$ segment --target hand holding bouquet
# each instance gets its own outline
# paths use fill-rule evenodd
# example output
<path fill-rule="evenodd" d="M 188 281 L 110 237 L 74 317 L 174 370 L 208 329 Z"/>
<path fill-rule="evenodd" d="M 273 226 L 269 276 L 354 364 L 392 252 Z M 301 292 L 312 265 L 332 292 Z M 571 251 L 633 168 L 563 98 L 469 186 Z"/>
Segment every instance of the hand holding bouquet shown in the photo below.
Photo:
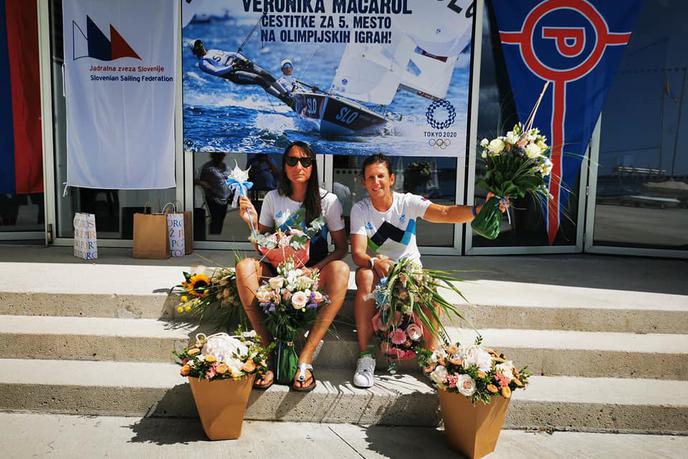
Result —
<path fill-rule="evenodd" d="M 544 178 L 551 173 L 552 162 L 546 155 L 549 148 L 545 139 L 536 128 L 524 129 L 521 124 L 517 124 L 514 128 L 505 135 L 491 140 L 483 139 L 480 144 L 483 150 L 482 155 L 487 164 L 487 171 L 483 179 L 478 182 L 481 187 L 494 194 L 483 206 L 479 214 L 472 222 L 472 228 L 478 234 L 489 239 L 494 239 L 499 235 L 500 225 L 500 201 L 514 197 L 523 197 L 527 194 L 545 197 L 550 196 Z"/>
<path fill-rule="evenodd" d="M 293 379 L 297 365 L 297 357 L 294 347 L 294 342 L 300 331 L 310 328 L 317 316 L 318 309 L 328 304 L 330 299 L 319 290 L 319 273 L 317 269 L 301 268 L 292 258 L 280 263 L 277 268 L 277 276 L 270 278 L 259 287 L 256 294 L 259 304 L 265 314 L 265 325 L 278 343 L 276 381 L 281 384 L 289 383 Z"/>
<path fill-rule="evenodd" d="M 424 350 L 419 353 L 418 361 L 424 372 L 432 381 L 437 389 L 452 392 L 457 392 L 469 398 L 474 402 L 480 401 L 488 405 L 492 397 L 500 396 L 509 399 L 513 390 L 523 388 L 527 385 L 530 374 L 526 369 L 518 370 L 510 360 L 506 360 L 503 354 L 499 354 L 493 350 L 481 347 L 480 337 L 474 345 L 465 346 L 458 343 L 450 345 L 445 345 L 433 351 Z"/>

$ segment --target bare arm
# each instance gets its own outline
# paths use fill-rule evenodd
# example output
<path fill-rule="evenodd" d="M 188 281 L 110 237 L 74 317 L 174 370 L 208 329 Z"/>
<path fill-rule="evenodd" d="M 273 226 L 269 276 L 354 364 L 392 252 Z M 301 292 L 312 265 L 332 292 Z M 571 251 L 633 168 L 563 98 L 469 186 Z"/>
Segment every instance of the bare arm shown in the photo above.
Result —
<path fill-rule="evenodd" d="M 473 215 L 473 207 L 475 207 L 475 214 L 477 215 L 482 208 L 482 204 L 478 206 L 469 206 L 459 205 L 447 206 L 431 203 L 423 216 L 424 220 L 435 223 L 469 223 L 475 218 Z M 507 207 L 506 203 L 500 202 L 499 207 L 500 212 L 505 212 Z M 493 197 L 493 193 L 489 192 L 487 193 L 486 201 Z"/>
<path fill-rule="evenodd" d="M 358 234 L 351 234 L 351 251 L 353 260 L 356 265 L 362 268 L 369 268 L 372 257 L 367 252 L 367 236 Z M 393 264 L 392 260 L 382 254 L 375 257 L 377 259 L 374 265 L 373 269 L 379 278 L 386 277 L 392 264 Z"/>
<path fill-rule="evenodd" d="M 423 216 L 424 220 L 435 223 L 465 223 L 473 221 L 473 213 L 472 206 L 468 206 L 458 205 L 448 206 L 432 203 L 426 210 Z M 476 213 L 479 212 L 480 207 L 476 208 Z"/>

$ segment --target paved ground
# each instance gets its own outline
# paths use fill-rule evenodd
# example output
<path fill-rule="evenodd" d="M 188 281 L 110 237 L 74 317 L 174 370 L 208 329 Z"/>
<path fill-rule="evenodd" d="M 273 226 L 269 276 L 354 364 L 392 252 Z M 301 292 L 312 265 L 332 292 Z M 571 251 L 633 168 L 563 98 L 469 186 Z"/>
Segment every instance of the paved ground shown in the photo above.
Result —
<path fill-rule="evenodd" d="M 191 420 L 115 417 L 95 417 L 0 413 L 0 447 L 5 458 L 47 457 L 56 458 L 133 457 L 156 458 L 213 458 L 217 457 L 301 459 L 350 458 L 428 458 L 461 457 L 446 446 L 441 430 L 426 428 L 389 427 L 376 426 L 366 427 L 343 424 L 276 423 L 252 421 L 245 422 L 241 438 L 234 441 L 207 441 L 199 422 Z M 564 432 L 547 433 L 506 430 L 502 433 L 495 453 L 489 457 L 514 459 L 539 457 L 547 458 L 683 458 L 688 445 L 688 437 Z"/>

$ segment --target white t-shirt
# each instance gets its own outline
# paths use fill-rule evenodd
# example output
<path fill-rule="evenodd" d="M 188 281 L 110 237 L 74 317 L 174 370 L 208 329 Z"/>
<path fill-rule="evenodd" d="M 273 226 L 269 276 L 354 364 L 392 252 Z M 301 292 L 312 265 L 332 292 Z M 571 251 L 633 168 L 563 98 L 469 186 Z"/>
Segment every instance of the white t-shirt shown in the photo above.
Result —
<path fill-rule="evenodd" d="M 374 253 L 384 255 L 395 261 L 406 258 L 420 263 L 420 255 L 416 242 L 416 232 L 417 220 L 424 215 L 431 202 L 420 196 L 409 193 L 405 194 L 394 192 L 392 206 L 385 212 L 380 212 L 373 207 L 370 198 L 366 198 L 356 203 L 351 210 L 351 234 L 367 235 L 369 249 Z"/>
<path fill-rule="evenodd" d="M 268 227 L 285 230 L 289 227 L 303 228 L 305 216 L 305 208 L 303 208 L 301 202 L 295 201 L 288 197 L 280 195 L 278 190 L 272 190 L 265 195 L 259 219 L 259 223 Z M 343 212 L 341 204 L 335 195 L 321 188 L 321 206 L 326 226 L 329 231 L 338 231 L 344 229 L 345 225 L 342 215 Z"/>

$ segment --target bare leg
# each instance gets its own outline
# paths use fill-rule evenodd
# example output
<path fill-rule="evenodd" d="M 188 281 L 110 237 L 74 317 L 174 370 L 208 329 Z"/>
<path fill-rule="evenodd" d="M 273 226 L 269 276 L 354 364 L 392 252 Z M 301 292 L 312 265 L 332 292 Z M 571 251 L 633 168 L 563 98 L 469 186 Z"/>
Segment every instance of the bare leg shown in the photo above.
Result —
<path fill-rule="evenodd" d="M 374 299 L 365 300 L 366 296 L 371 293 L 378 281 L 377 277 L 372 269 L 368 268 L 359 268 L 356 273 L 356 280 L 357 290 L 355 298 L 355 317 L 357 333 L 357 338 L 360 352 L 366 351 L 371 339 L 373 335 L 372 320 L 375 313 L 375 303 Z"/>
<path fill-rule="evenodd" d="M 328 263 L 320 272 L 320 284 L 323 290 L 328 296 L 330 300 L 330 304 L 322 308 L 319 312 L 314 324 L 311 328 L 307 340 L 299 357 L 299 362 L 304 363 L 312 363 L 313 355 L 318 345 L 325 335 L 340 309 L 344 301 L 348 285 L 350 269 L 346 264 L 340 260 L 336 260 Z M 305 387 L 311 384 L 312 374 L 306 372 L 306 379 L 302 382 L 295 380 L 293 385 Z"/>
<path fill-rule="evenodd" d="M 263 313 L 259 309 L 255 294 L 259 286 L 260 278 L 266 277 L 270 274 L 264 266 L 256 260 L 251 258 L 247 258 L 240 261 L 236 266 L 236 281 L 238 293 L 245 312 L 253 328 L 261 339 L 263 345 L 267 345 L 272 341 L 272 337 L 265 325 L 263 319 Z M 255 385 L 258 387 L 263 387 L 271 385 L 275 375 L 269 369 L 261 379 L 257 379 Z"/>
<path fill-rule="evenodd" d="M 424 326 L 423 329 L 423 336 L 425 343 L 426 347 L 431 350 L 435 350 L 437 346 L 437 336 L 432 335 L 428 327 Z M 429 311 L 426 311 L 426 313 L 435 330 L 439 330 L 439 323 L 431 316 Z M 435 305 L 434 308 L 437 315 L 439 315 L 440 311 L 439 307 Z"/>

